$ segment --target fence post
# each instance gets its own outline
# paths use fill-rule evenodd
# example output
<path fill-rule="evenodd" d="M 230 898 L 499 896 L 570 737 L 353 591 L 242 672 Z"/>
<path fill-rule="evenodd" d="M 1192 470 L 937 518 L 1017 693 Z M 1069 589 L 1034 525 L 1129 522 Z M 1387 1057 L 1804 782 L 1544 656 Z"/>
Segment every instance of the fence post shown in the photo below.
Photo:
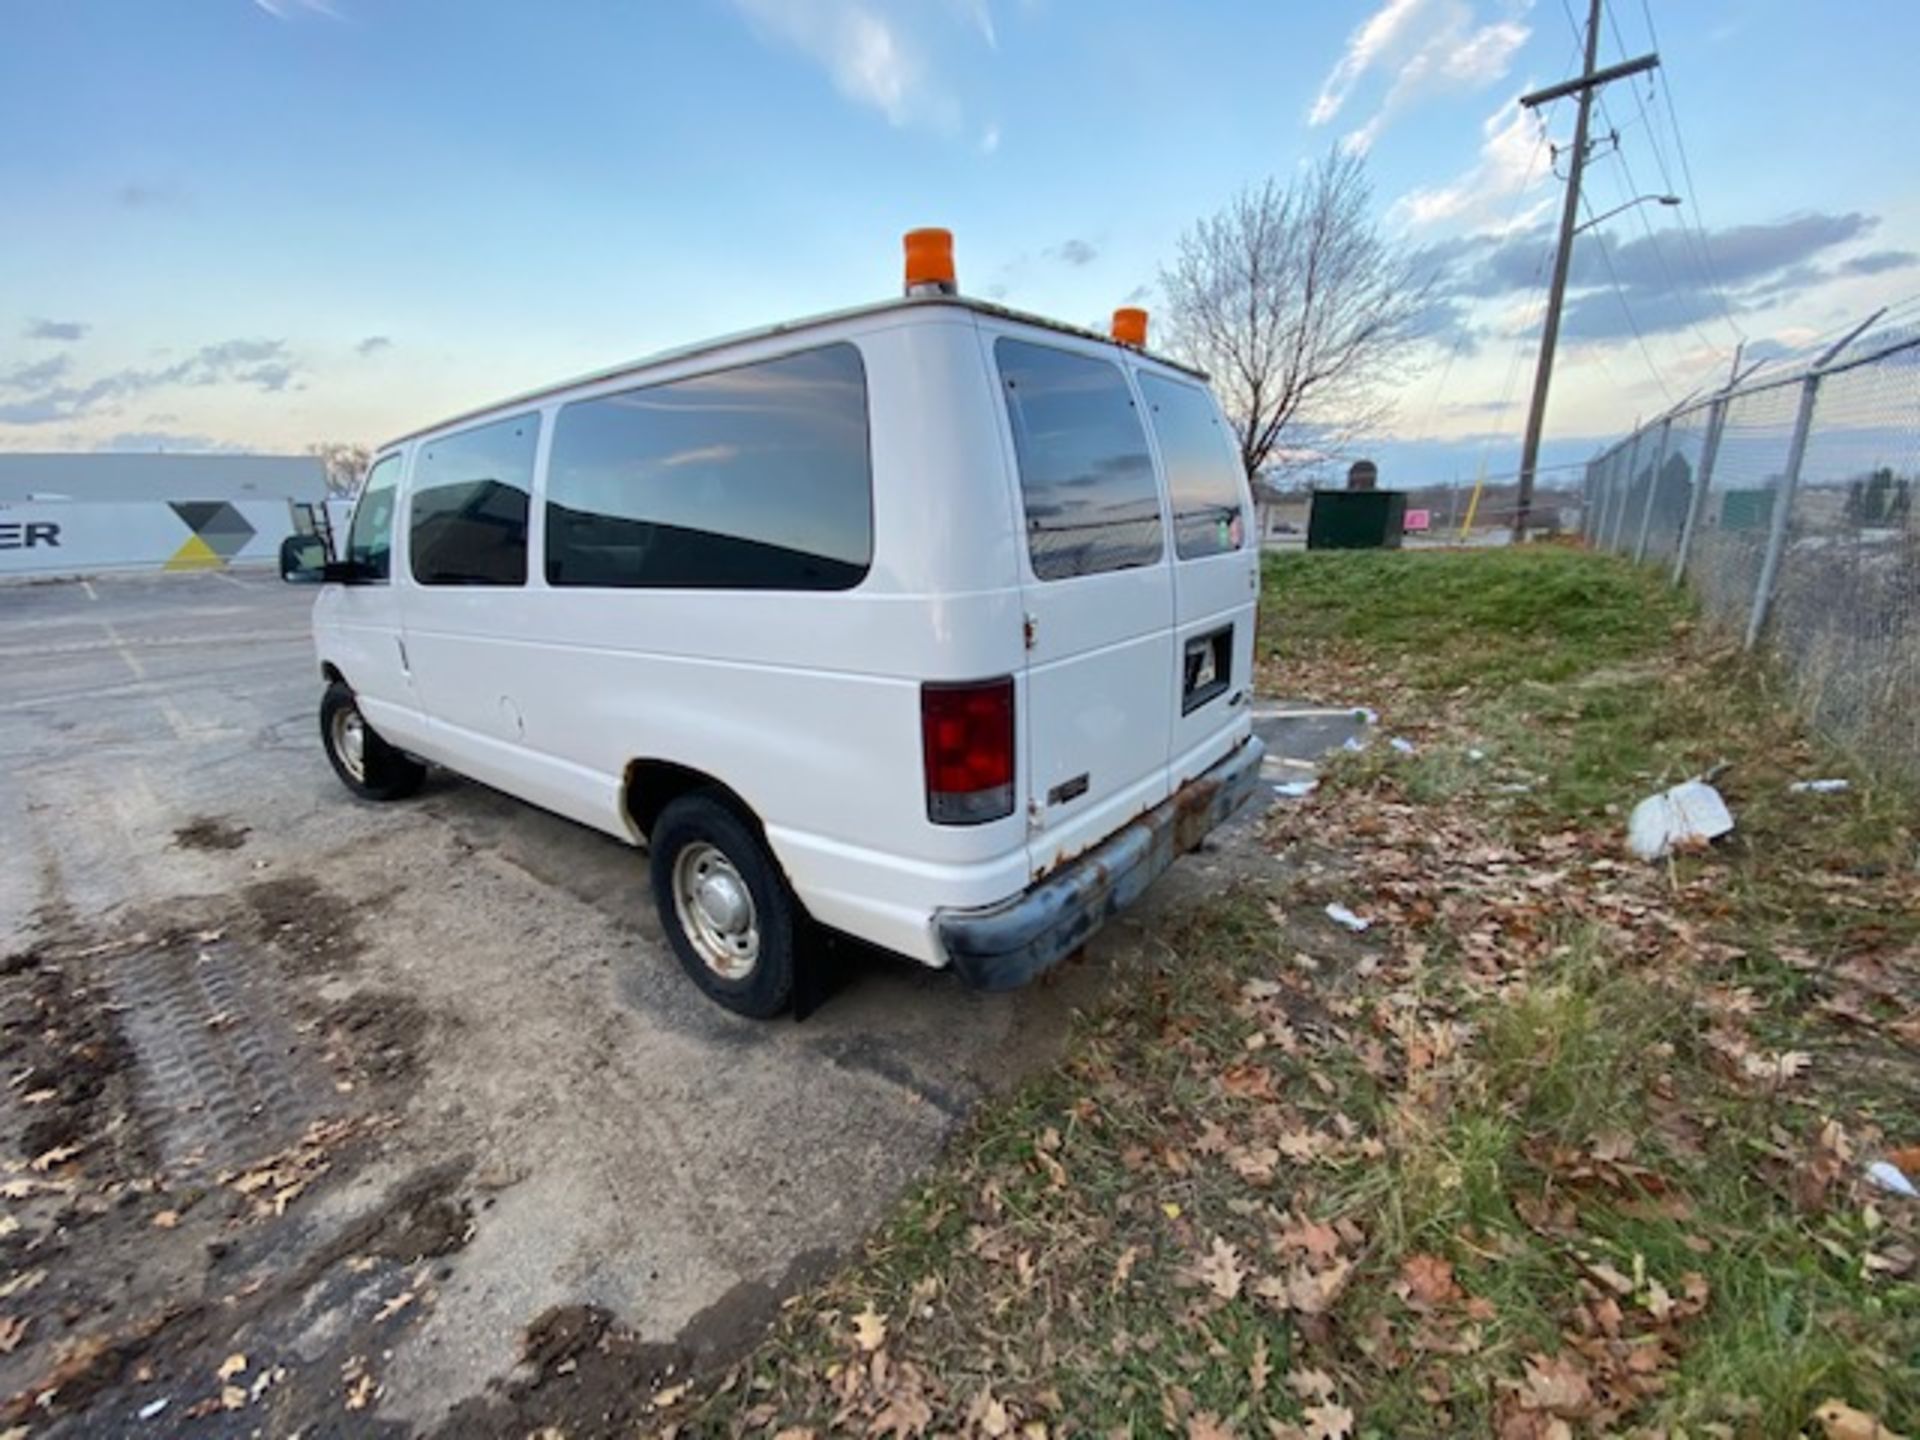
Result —
<path fill-rule="evenodd" d="M 1788 532 L 1791 511 L 1805 454 L 1821 376 L 1816 368 L 1803 379 L 1799 404 L 1784 471 L 1774 492 L 1775 498 L 1767 544 L 1745 635 L 1745 649 L 1754 649 L 1764 626 Z"/>
<path fill-rule="evenodd" d="M 1765 624 L 1787 538 L 1792 505 L 1804 459 L 1820 382 L 1827 366 L 1885 313 L 1883 306 L 1835 342 L 1809 368 L 1804 381 L 1786 466 L 1776 493 L 1776 509 L 1772 516 L 1767 548 L 1757 584 L 1744 643 L 1748 650 L 1755 648 Z"/>
<path fill-rule="evenodd" d="M 1606 547 L 1616 552 L 1620 549 L 1625 529 L 1625 515 L 1630 508 L 1631 496 L 1641 444 L 1645 431 L 1637 428 L 1632 436 L 1626 453 L 1627 461 L 1619 498 L 1612 515 L 1612 532 Z"/>
<path fill-rule="evenodd" d="M 1641 515 L 1634 555 L 1635 564 L 1643 563 L 1649 539 L 1650 523 L 1658 487 L 1659 476 L 1669 447 L 1672 418 L 1670 414 L 1661 424 L 1658 444 L 1655 449 L 1653 464 L 1650 471 L 1646 498 Z"/>
<path fill-rule="evenodd" d="M 1707 430 L 1694 486 L 1678 545 L 1671 582 L 1677 587 L 1684 579 L 1694 536 L 1704 509 L 1730 400 L 1730 391 L 1716 398 L 1710 406 Z"/>

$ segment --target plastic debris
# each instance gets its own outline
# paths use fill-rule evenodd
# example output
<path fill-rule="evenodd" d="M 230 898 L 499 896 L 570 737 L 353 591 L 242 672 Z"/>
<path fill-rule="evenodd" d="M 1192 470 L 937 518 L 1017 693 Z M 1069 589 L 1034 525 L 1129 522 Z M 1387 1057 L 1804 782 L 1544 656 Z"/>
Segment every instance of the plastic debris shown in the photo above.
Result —
<path fill-rule="evenodd" d="M 1831 794 L 1844 792 L 1850 789 L 1850 781 L 1841 778 L 1798 781 L 1791 784 L 1788 789 L 1794 793 Z"/>
<path fill-rule="evenodd" d="M 1400 754 L 1409 755 L 1416 753 L 1416 747 L 1412 742 L 1401 737 L 1392 737 L 1389 741 L 1390 747 Z"/>
<path fill-rule="evenodd" d="M 160 1415 L 169 1406 L 169 1398 L 163 1397 L 150 1402 L 139 1409 L 137 1413 L 137 1418 L 143 1421 L 154 1419 Z"/>
<path fill-rule="evenodd" d="M 1306 798 L 1316 790 L 1319 782 L 1314 778 L 1305 778 L 1274 783 L 1272 787 L 1276 795 L 1290 799 Z"/>
<path fill-rule="evenodd" d="M 1640 860 L 1654 862 L 1681 848 L 1710 841 L 1733 830 L 1734 820 L 1718 790 L 1702 780 L 1691 780 L 1640 802 L 1631 814 L 1628 829 L 1628 849 Z"/>
<path fill-rule="evenodd" d="M 1870 1164 L 1866 1172 L 1869 1180 L 1880 1188 L 1908 1198 L 1920 1198 L 1920 1192 L 1901 1169 L 1890 1162 L 1882 1160 Z"/>
<path fill-rule="evenodd" d="M 1471 761 L 1477 763 L 1483 761 L 1486 757 L 1486 751 L 1477 747 L 1470 747 L 1466 752 L 1467 758 Z"/>
<path fill-rule="evenodd" d="M 1363 933 L 1371 927 L 1372 922 L 1360 916 L 1342 904 L 1335 902 L 1326 905 L 1324 913 L 1333 921 L 1354 933 Z"/>
<path fill-rule="evenodd" d="M 1352 713 L 1365 724 L 1369 726 L 1377 725 L 1379 717 L 1376 711 L 1366 707 L 1356 707 Z"/>
<path fill-rule="evenodd" d="M 1342 746 L 1343 750 L 1354 753 L 1359 753 L 1366 749 L 1365 741 L 1356 736 L 1350 736 L 1345 739 Z"/>

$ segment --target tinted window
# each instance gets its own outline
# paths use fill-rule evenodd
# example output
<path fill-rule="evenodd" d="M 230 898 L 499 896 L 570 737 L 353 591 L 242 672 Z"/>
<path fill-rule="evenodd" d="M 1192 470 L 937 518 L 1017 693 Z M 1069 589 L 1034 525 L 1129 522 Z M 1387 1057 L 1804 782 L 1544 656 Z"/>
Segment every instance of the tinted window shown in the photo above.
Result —
<path fill-rule="evenodd" d="M 395 491 L 400 472 L 400 456 L 390 454 L 371 468 L 353 512 L 348 538 L 347 559 L 360 567 L 362 578 L 372 580 L 389 579 L 394 515 Z"/>
<path fill-rule="evenodd" d="M 1033 570 L 1039 579 L 1051 580 L 1153 564 L 1162 554 L 1160 507 L 1156 483 L 1141 424 L 1122 373 L 1108 361 L 1002 337 L 995 347 L 1016 449 Z"/>
<path fill-rule="evenodd" d="M 1197 387 L 1143 374 L 1139 382 L 1160 450 L 1170 494 L 1176 554 L 1184 560 L 1240 549 L 1242 542 L 1242 480 L 1237 447 L 1227 433 L 1209 396 Z"/>
<path fill-rule="evenodd" d="M 539 421 L 536 413 L 495 422 L 425 443 L 415 463 L 410 540 L 411 567 L 415 581 L 423 585 L 522 585 L 527 576 L 527 530 Z"/>
<path fill-rule="evenodd" d="M 756 364 L 570 404 L 559 413 L 549 459 L 545 571 L 550 584 L 569 586 L 838 590 L 858 585 L 872 562 L 872 513 L 866 381 L 859 351 L 851 344 L 839 344 Z"/>

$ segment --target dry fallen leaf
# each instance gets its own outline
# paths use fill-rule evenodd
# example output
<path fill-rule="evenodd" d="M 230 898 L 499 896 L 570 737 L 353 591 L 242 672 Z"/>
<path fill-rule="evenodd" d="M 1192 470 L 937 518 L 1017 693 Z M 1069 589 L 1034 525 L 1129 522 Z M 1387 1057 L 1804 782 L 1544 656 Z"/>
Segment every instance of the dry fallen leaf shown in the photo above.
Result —
<path fill-rule="evenodd" d="M 1855 1408 L 1837 1399 L 1828 1399 L 1814 1411 L 1814 1417 L 1821 1424 L 1826 1440 L 1904 1440 L 1901 1436 L 1886 1427 L 1873 1415 Z"/>
<path fill-rule="evenodd" d="M 218 1368 L 216 1373 L 219 1380 L 226 1381 L 245 1371 L 248 1365 L 247 1357 L 240 1353 L 233 1353 L 228 1356 Z"/>
<path fill-rule="evenodd" d="M 1264 1334 L 1257 1336 L 1248 1372 L 1250 1386 L 1256 1395 L 1264 1394 L 1271 1372 L 1267 1342 Z"/>
<path fill-rule="evenodd" d="M 1525 1409 L 1547 1411 L 1568 1419 L 1579 1417 L 1591 1408 L 1593 1400 L 1591 1385 L 1587 1372 L 1579 1363 L 1565 1356 L 1536 1355 L 1528 1357 L 1526 1378 L 1519 1392 L 1519 1403 Z"/>
<path fill-rule="evenodd" d="M 1440 1257 L 1425 1253 L 1409 1256 L 1402 1264 L 1401 1277 L 1410 1298 L 1426 1306 L 1439 1306 L 1459 1298 L 1462 1292 L 1455 1282 L 1451 1263 Z"/>
<path fill-rule="evenodd" d="M 179 1211 L 172 1209 L 167 1209 L 158 1212 L 151 1218 L 152 1227 L 169 1230 L 177 1227 L 181 1218 Z"/>
<path fill-rule="evenodd" d="M 1305 1432 L 1310 1440 L 1344 1440 L 1351 1435 L 1355 1417 L 1352 1409 L 1330 1402 L 1304 1409 Z"/>
<path fill-rule="evenodd" d="M 23 1340 L 31 1324 L 31 1317 L 0 1316 L 0 1353 L 12 1354 Z"/>
<path fill-rule="evenodd" d="M 887 1321 L 869 1305 L 860 1314 L 854 1317 L 855 1340 L 861 1350 L 870 1353 L 878 1349 L 885 1341 L 887 1333 Z"/>
<path fill-rule="evenodd" d="M 1216 1415 L 1208 1411 L 1196 1411 L 1188 1420 L 1186 1430 L 1187 1440 L 1236 1440 L 1235 1432 Z"/>
<path fill-rule="evenodd" d="M 1287 1385 L 1303 1400 L 1329 1401 L 1335 1392 L 1335 1382 L 1327 1372 L 1316 1368 L 1290 1370 L 1286 1378 Z"/>
<path fill-rule="evenodd" d="M 1193 1278 L 1223 1300 L 1232 1300 L 1239 1294 L 1245 1275 L 1237 1248 L 1217 1235 L 1212 1241 L 1209 1252 L 1193 1269 Z"/>

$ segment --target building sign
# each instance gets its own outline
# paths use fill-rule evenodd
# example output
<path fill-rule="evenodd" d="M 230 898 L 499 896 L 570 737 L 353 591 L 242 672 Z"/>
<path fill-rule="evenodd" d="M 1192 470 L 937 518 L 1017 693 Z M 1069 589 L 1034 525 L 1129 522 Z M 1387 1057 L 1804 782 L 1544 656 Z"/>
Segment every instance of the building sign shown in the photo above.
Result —
<path fill-rule="evenodd" d="M 78 575 L 118 569 L 213 569 L 235 564 L 274 562 L 281 539 L 293 531 L 291 512 L 285 500 L 254 501 L 96 502 L 42 501 L 0 502 L 0 575 Z"/>

